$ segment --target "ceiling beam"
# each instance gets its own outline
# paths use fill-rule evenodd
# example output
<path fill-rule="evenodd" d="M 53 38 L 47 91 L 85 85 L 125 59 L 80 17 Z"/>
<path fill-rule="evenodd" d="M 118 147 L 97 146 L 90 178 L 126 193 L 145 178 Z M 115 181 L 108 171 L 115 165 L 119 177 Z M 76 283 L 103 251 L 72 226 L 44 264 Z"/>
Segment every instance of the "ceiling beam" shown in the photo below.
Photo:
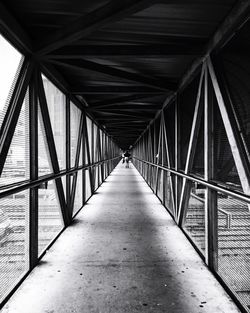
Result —
<path fill-rule="evenodd" d="M 96 106 L 91 106 L 91 105 L 88 107 L 89 109 L 105 111 L 106 109 L 109 110 L 131 110 L 135 109 L 140 110 L 157 110 L 161 109 L 162 105 L 162 103 L 144 103 L 146 104 L 138 103 L 140 104 L 133 103 L 127 102 L 129 103 L 124 103 L 112 104 L 98 107 Z"/>
<path fill-rule="evenodd" d="M 129 72 L 109 66 L 100 64 L 98 63 L 81 59 L 81 60 L 68 59 L 68 60 L 65 59 L 60 61 L 52 60 L 49 61 L 60 66 L 75 68 L 79 70 L 83 70 L 86 69 L 104 74 L 132 81 L 161 90 L 168 91 L 173 91 L 177 89 L 177 84 L 171 81 L 160 81 L 150 77 L 134 73 Z"/>
<path fill-rule="evenodd" d="M 41 41 L 39 37 L 37 53 L 41 54 L 46 54 L 50 52 L 77 40 L 103 27 L 109 23 L 122 19 L 127 16 L 131 15 L 151 5 L 152 5 L 152 0 L 125 0 L 121 1 L 113 0 L 105 4 L 101 7 L 88 14 L 81 17 L 74 22 L 60 29 L 50 36 L 48 35 L 44 41 Z"/>
<path fill-rule="evenodd" d="M 185 87 L 197 73 L 200 66 L 209 55 L 214 52 L 219 50 L 224 45 L 232 38 L 246 21 L 248 21 L 250 12 L 250 1 L 244 0 L 238 0 L 229 13 L 205 46 L 204 53 L 201 57 L 199 57 L 195 60 L 184 74 L 180 82 L 178 90 L 180 91 L 185 88 Z"/>
<path fill-rule="evenodd" d="M 46 56 L 49 58 L 52 57 L 58 59 L 70 58 L 74 59 L 78 59 L 87 56 L 146 56 L 151 57 L 158 56 L 169 57 L 167 56 L 188 55 L 198 55 L 203 53 L 203 45 L 187 44 L 177 44 L 175 45 L 90 45 L 76 46 L 64 47 L 50 55 Z"/>
<path fill-rule="evenodd" d="M 139 114 L 137 113 L 143 114 L 147 112 L 149 113 L 150 111 L 155 114 L 156 112 L 157 111 L 161 109 L 161 106 L 155 107 L 147 107 L 143 108 L 142 106 L 138 107 L 132 106 L 128 107 L 124 105 L 124 107 L 112 108 L 106 108 L 108 109 L 100 108 L 93 108 L 89 107 L 85 109 L 86 111 L 91 112 L 109 113 L 119 111 L 117 112 L 125 113 L 129 112 Z"/>
<path fill-rule="evenodd" d="M 117 30 L 113 27 L 108 29 L 102 29 L 96 33 L 95 32 L 94 38 L 89 38 L 82 40 L 80 40 L 76 43 L 80 45 L 85 45 L 87 41 L 90 45 L 94 41 L 99 43 L 108 42 L 112 42 L 112 44 L 118 43 L 127 44 L 150 44 L 157 45 L 161 44 L 164 45 L 167 43 L 170 45 L 180 45 L 180 43 L 183 45 L 204 45 L 207 43 L 207 39 L 204 37 L 198 37 L 190 34 L 190 36 L 173 35 L 169 34 L 147 33 L 137 32 L 134 30 L 129 32 L 126 28 Z"/>
<path fill-rule="evenodd" d="M 88 85 L 86 86 L 80 86 L 72 87 L 70 91 L 71 94 L 80 95 L 105 94 L 120 94 L 133 93 L 147 95 L 163 95 L 167 92 L 158 90 L 144 86 L 127 85 L 112 85 L 114 86 L 106 85 Z"/>
<path fill-rule="evenodd" d="M 138 115 L 137 116 L 136 112 L 126 112 L 118 111 L 120 112 L 109 111 L 105 111 L 91 110 L 91 112 L 99 113 L 109 117 L 111 121 L 113 117 L 113 116 L 130 117 L 138 118 L 139 120 L 143 120 L 149 118 L 149 119 L 154 117 L 155 114 L 151 114 L 143 112 L 145 113 Z"/>
<path fill-rule="evenodd" d="M 13 16 L 4 5 L 1 1 L 0 4 L 0 31 L 2 35 L 6 36 L 13 44 L 14 45 L 23 53 L 31 53 L 32 51 L 32 45 L 31 40 L 27 33 Z"/>
<path fill-rule="evenodd" d="M 108 125 L 110 125 L 110 122 L 115 121 L 119 121 L 119 123 L 121 122 L 128 121 L 129 123 L 138 122 L 144 123 L 148 121 L 151 121 L 151 118 L 142 117 L 134 116 L 128 116 L 128 118 L 127 118 L 124 116 L 114 116 L 113 114 L 112 119 L 110 115 L 106 115 L 104 116 L 95 116 L 95 120 L 102 120 L 100 121 L 108 120 Z"/>
<path fill-rule="evenodd" d="M 131 120 L 122 120 L 124 121 L 120 120 L 122 121 L 110 121 L 106 127 L 107 130 L 110 127 L 115 127 L 123 125 L 122 128 L 125 125 L 129 125 L 133 124 L 135 127 L 139 126 L 144 127 L 141 125 L 145 124 L 145 121 Z M 139 125 L 136 125 L 137 124 Z"/>
<path fill-rule="evenodd" d="M 102 101 L 98 101 L 88 104 L 92 107 L 90 108 L 104 108 L 113 105 L 122 104 L 129 101 L 134 100 L 139 100 L 144 99 L 150 97 L 152 98 L 152 96 L 146 95 L 148 96 L 144 95 L 132 94 L 134 95 L 125 96 L 116 98 L 108 99 Z M 154 97 L 158 96 L 159 95 L 154 95 Z"/>

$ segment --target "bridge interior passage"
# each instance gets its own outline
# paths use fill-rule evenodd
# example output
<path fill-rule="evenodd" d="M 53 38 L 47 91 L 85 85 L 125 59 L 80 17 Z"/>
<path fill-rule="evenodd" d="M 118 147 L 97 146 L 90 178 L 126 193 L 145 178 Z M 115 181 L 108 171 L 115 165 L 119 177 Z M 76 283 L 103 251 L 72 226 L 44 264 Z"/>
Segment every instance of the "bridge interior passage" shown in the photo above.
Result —
<path fill-rule="evenodd" d="M 120 162 L 83 209 L 75 218 L 71 226 L 67 228 L 46 254 L 41 263 L 24 282 L 20 288 L 1 311 L 3 313 L 41 313 L 54 311 L 62 313 L 73 312 L 89 313 L 94 312 L 141 312 L 174 313 L 178 312 L 195 313 L 212 313 L 216 312 L 239 313 L 240 311 L 213 276 L 160 202 L 135 168 L 131 164 L 129 169 Z"/>
<path fill-rule="evenodd" d="M 221 282 L 243 311 L 250 312 L 249 254 L 250 244 L 250 139 L 249 107 L 250 89 L 249 30 L 250 2 L 245 0 L 195 1 L 142 0 L 106 1 L 49 0 L 39 1 L 24 0 L 19 3 L 13 0 L 0 2 L 0 276 L 2 283 L 0 287 L 0 300 L 5 303 L 18 285 L 37 264 L 53 241 L 70 224 L 77 213 L 119 162 L 122 151 L 130 149 L 134 165 L 170 213 L 177 224 L 185 233 L 210 269 Z"/>

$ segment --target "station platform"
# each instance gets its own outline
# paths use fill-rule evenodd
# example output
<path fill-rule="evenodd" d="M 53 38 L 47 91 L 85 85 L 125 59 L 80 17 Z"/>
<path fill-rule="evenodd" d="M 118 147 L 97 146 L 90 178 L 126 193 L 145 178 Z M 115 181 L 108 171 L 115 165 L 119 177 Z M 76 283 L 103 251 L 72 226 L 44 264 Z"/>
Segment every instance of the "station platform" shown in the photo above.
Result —
<path fill-rule="evenodd" d="M 83 208 L 76 217 L 73 224 L 65 230 L 59 238 L 48 251 L 40 263 L 23 283 L 1 311 L 3 313 L 112 313 L 155 312 L 180 313 L 234 313 L 240 311 L 208 269 L 182 232 L 176 225 L 171 217 L 134 167 L 126 168 L 121 162 Z"/>

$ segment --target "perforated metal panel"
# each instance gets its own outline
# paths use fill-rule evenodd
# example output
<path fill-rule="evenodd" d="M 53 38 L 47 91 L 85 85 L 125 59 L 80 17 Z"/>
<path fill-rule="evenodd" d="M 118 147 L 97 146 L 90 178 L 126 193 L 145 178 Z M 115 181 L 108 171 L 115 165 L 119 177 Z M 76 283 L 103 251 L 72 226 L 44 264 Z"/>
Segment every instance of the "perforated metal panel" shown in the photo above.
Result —
<path fill-rule="evenodd" d="M 250 215 L 249 206 L 244 202 L 220 193 L 218 196 L 218 261 L 218 273 L 228 285 L 229 287 L 237 296 L 246 309 L 250 312 Z"/>
<path fill-rule="evenodd" d="M 20 279 L 27 271 L 29 267 L 29 190 L 25 190 L 25 191 L 11 195 L 7 197 L 0 199 L 0 282 L 1 280 L 0 289 L 0 302 L 10 290 Z"/>
<path fill-rule="evenodd" d="M 204 191 L 205 191 L 204 187 L 193 183 L 191 190 L 191 194 L 189 198 L 188 205 L 186 211 L 185 217 L 183 221 L 183 227 L 194 243 L 201 252 L 205 255 L 205 206 Z"/>
<path fill-rule="evenodd" d="M 49 181 L 47 186 L 42 189 L 40 188 L 38 192 L 38 250 L 39 256 L 43 252 L 50 243 L 59 233 L 62 229 L 64 225 L 63 224 L 61 213 L 61 209 L 58 201 L 56 188 L 54 181 Z"/>

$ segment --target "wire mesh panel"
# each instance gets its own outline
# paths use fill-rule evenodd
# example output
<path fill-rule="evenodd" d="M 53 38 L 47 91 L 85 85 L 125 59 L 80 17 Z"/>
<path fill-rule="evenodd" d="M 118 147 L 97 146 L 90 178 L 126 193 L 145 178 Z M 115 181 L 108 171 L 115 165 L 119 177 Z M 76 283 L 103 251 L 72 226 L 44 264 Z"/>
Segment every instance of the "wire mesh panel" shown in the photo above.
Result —
<path fill-rule="evenodd" d="M 51 125 L 53 133 L 57 154 L 59 166 L 61 170 L 66 168 L 66 112 L 65 95 L 53 84 L 43 75 L 43 83 L 46 96 L 49 113 Z"/>
<path fill-rule="evenodd" d="M 237 31 L 237 35 L 230 41 L 225 45 L 220 53 L 220 65 L 224 64 L 223 65 L 222 73 L 223 71 L 226 79 L 227 88 L 235 111 L 239 120 L 241 128 L 241 131 L 247 144 L 248 152 L 250 145 L 250 109 L 249 105 L 250 95 L 250 88 L 249 84 L 250 78 L 250 62 L 248 50 L 249 48 L 249 42 L 248 38 L 250 29 L 250 24 L 249 19 L 242 27 L 241 29 Z"/>
<path fill-rule="evenodd" d="M 99 184 L 99 166 L 96 166 L 94 170 L 95 176 L 95 190 L 98 188 Z"/>
<path fill-rule="evenodd" d="M 221 183 L 226 184 L 232 189 L 242 191 L 242 188 L 238 172 L 236 166 L 235 162 L 225 129 L 219 108 L 216 102 L 214 106 L 214 110 L 215 122 L 214 120 L 215 128 L 214 138 L 215 144 L 214 143 L 215 149 L 215 179 Z"/>
<path fill-rule="evenodd" d="M 235 293 L 248 312 L 250 312 L 250 217 L 249 206 L 244 202 L 228 196 L 219 192 L 217 196 L 218 210 L 218 273 L 228 285 L 231 290 Z"/>
<path fill-rule="evenodd" d="M 92 164 L 92 120 L 91 120 L 87 117 L 86 116 L 87 128 L 87 133 L 89 145 L 90 159 Z"/>
<path fill-rule="evenodd" d="M 169 166 L 167 159 L 167 149 L 165 139 L 165 135 L 166 135 L 169 148 L 169 154 L 170 166 L 174 168 L 174 162 L 175 158 L 174 155 L 175 149 L 174 151 L 175 141 L 175 102 L 173 102 L 164 110 L 165 126 L 166 130 L 164 136 L 163 134 L 163 139 L 164 145 L 163 143 L 164 154 L 163 161 L 163 165 Z"/>
<path fill-rule="evenodd" d="M 49 181 L 48 184 L 43 185 L 44 188 L 39 188 L 38 195 L 38 250 L 39 256 L 43 252 L 50 243 L 62 229 L 64 225 L 62 219 L 60 206 L 57 198 L 57 194 L 55 185 L 55 181 Z"/>
<path fill-rule="evenodd" d="M 91 190 L 90 175 L 90 170 L 85 170 L 85 189 L 86 201 L 91 195 Z"/>
<path fill-rule="evenodd" d="M 77 181 L 76 188 L 75 199 L 73 209 L 73 213 L 75 213 L 82 207 L 83 203 L 83 193 L 82 176 L 82 172 L 80 169 L 77 174 Z"/>
<path fill-rule="evenodd" d="M 204 200 L 205 189 L 203 186 L 192 183 L 191 191 L 188 203 L 185 214 L 185 217 L 182 225 L 191 239 L 200 251 L 205 255 L 205 198 Z"/>
<path fill-rule="evenodd" d="M 97 148 L 98 150 L 97 143 L 97 127 L 93 122 L 93 162 L 96 162 L 98 160 L 97 157 Z"/>
<path fill-rule="evenodd" d="M 163 174 L 163 170 L 160 170 L 159 168 L 158 177 L 158 187 L 157 194 L 161 201 L 163 201 L 163 190 L 164 186 L 163 183 L 164 185 L 163 179 L 164 175 Z"/>
<path fill-rule="evenodd" d="M 75 165 L 76 154 L 78 138 L 80 121 L 81 113 L 81 112 L 71 101 L 70 106 L 70 134 L 71 152 L 71 167 L 74 167 Z"/>
<path fill-rule="evenodd" d="M 52 170 L 50 158 L 49 151 L 46 139 L 45 131 L 40 110 L 39 109 L 38 120 L 38 175 L 40 176 L 52 173 Z"/>
<path fill-rule="evenodd" d="M 180 113 L 179 119 L 180 123 L 179 127 L 180 131 L 180 139 L 179 137 L 180 143 L 180 168 L 184 170 L 185 168 L 189 142 L 194 113 L 195 106 L 196 102 L 196 97 L 198 89 L 199 83 L 199 77 L 198 77 L 193 80 L 185 90 L 181 93 L 179 97 Z"/>
<path fill-rule="evenodd" d="M 3 169 L 0 180 L 0 186 L 8 185 L 9 184 L 24 180 L 29 179 L 29 117 L 29 105 L 28 96 L 26 95 L 17 123 L 16 128 L 12 140 Z"/>
<path fill-rule="evenodd" d="M 8 106 L 18 75 L 22 62 L 22 55 L 6 40 L 0 35 L 0 128 L 1 126 Z"/>
<path fill-rule="evenodd" d="M 0 300 L 2 300 L 7 294 L 27 271 L 29 267 L 29 190 L 25 190 L 25 191 L 8 196 L 4 198 L 0 199 L 0 282 L 1 280 L 0 289 Z"/>
<path fill-rule="evenodd" d="M 173 198 L 172 194 L 171 179 L 172 179 L 173 182 L 174 177 L 171 178 L 171 175 L 169 172 L 164 171 L 164 178 L 165 184 L 164 182 L 165 190 L 165 205 L 172 214 L 174 213 L 174 209 Z"/>
<path fill-rule="evenodd" d="M 193 164 L 192 165 L 191 172 L 197 175 L 205 177 L 204 176 L 204 117 L 202 114 L 202 116 L 199 129 L 198 130 L 198 136 L 194 154 Z"/>

